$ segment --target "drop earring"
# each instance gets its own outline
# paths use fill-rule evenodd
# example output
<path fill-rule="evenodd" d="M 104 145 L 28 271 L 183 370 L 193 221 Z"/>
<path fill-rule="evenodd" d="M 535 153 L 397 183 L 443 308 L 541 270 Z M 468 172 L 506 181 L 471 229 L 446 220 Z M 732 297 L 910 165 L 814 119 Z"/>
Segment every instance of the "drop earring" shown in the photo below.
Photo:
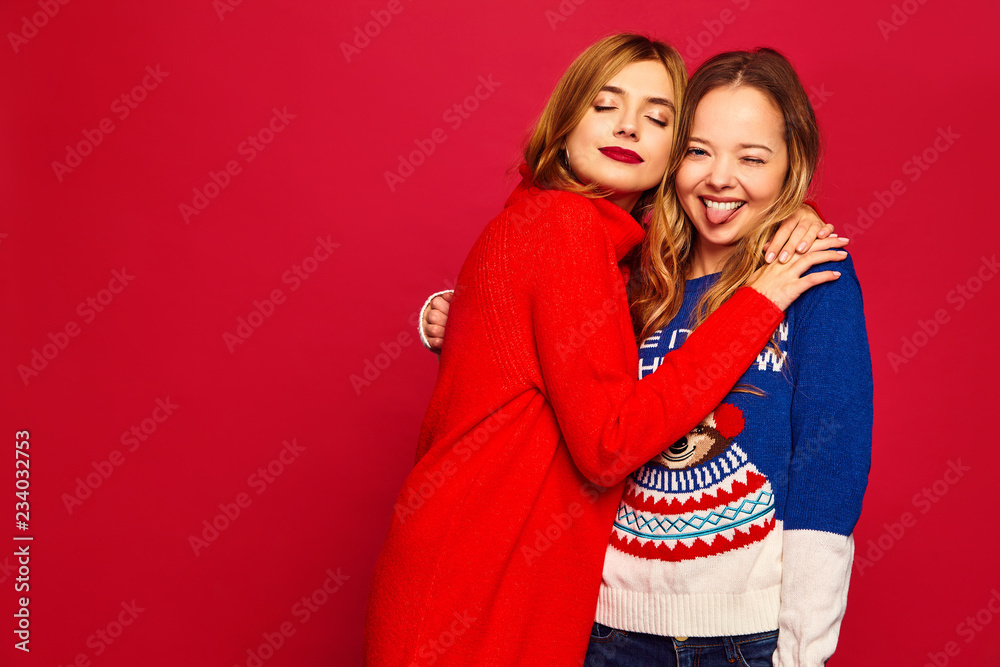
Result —
<path fill-rule="evenodd" d="M 568 147 L 564 145 L 563 150 L 563 155 L 564 165 L 570 175 L 576 178 L 575 174 L 573 172 L 570 162 Z"/>

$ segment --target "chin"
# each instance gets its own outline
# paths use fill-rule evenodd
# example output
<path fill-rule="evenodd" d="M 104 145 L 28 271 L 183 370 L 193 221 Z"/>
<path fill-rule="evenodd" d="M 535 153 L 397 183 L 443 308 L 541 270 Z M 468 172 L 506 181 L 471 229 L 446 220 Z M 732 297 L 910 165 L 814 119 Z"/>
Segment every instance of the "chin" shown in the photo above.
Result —
<path fill-rule="evenodd" d="M 604 171 L 608 185 L 624 191 L 639 192 L 647 190 L 658 185 L 661 179 L 652 177 L 648 166 L 644 164 L 640 165 L 612 164 Z"/>
<path fill-rule="evenodd" d="M 604 186 L 618 194 L 624 195 L 631 194 L 640 193 L 654 186 L 646 185 L 641 181 L 633 177 L 615 177 L 615 175 L 609 175 L 609 177 L 600 181 Z"/>
<path fill-rule="evenodd" d="M 717 247 L 732 248 L 737 243 L 737 239 L 730 236 L 729 234 L 724 237 L 706 238 L 706 242 Z"/>
<path fill-rule="evenodd" d="M 733 234 L 726 232 L 721 233 L 717 230 L 709 228 L 707 231 L 695 225 L 695 230 L 700 238 L 702 243 L 716 247 L 732 247 L 737 241 Z"/>

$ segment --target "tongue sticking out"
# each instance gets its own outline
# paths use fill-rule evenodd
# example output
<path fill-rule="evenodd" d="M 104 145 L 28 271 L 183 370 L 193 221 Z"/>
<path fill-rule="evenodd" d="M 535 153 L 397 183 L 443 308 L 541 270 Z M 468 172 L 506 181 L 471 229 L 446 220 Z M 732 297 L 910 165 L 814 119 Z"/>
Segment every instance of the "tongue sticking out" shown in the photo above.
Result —
<path fill-rule="evenodd" d="M 734 209 L 722 209 L 707 207 L 706 205 L 706 209 L 708 220 L 713 224 L 720 224 L 728 221 L 741 207 L 741 206 Z"/>

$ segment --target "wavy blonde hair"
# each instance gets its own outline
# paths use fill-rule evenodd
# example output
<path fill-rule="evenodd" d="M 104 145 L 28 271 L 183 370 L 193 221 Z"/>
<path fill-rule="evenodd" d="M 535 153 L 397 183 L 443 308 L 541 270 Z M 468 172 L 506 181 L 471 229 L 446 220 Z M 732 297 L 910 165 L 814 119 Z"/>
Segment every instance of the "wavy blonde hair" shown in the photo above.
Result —
<path fill-rule="evenodd" d="M 795 70 L 784 56 L 768 47 L 753 50 L 729 52 L 714 56 L 699 68 L 689 81 L 666 176 L 658 189 L 633 288 L 633 317 L 640 341 L 667 324 L 679 311 L 684 295 L 684 282 L 691 269 L 696 231 L 680 204 L 675 188 L 676 172 L 685 156 L 697 106 L 707 93 L 717 88 L 753 87 L 764 94 L 782 115 L 789 165 L 784 182 L 776 200 L 763 212 L 761 218 L 735 246 L 722 268 L 720 277 L 698 302 L 688 327 L 693 330 L 749 280 L 751 276 L 763 263 L 763 247 L 781 222 L 799 209 L 805 198 L 819 161 L 820 144 L 818 128 L 813 110 Z"/>
<path fill-rule="evenodd" d="M 687 70 L 682 58 L 673 46 L 635 34 L 623 33 L 607 37 L 588 47 L 568 68 L 556 86 L 534 128 L 524 151 L 524 159 L 532 174 L 534 184 L 540 188 L 564 190 L 592 198 L 604 197 L 610 194 L 594 184 L 583 184 L 575 176 L 567 163 L 563 149 L 566 138 L 582 119 L 603 86 L 627 65 L 637 62 L 656 61 L 663 64 L 671 78 L 676 105 L 680 109 L 687 80 Z M 631 214 L 639 221 L 651 209 L 659 188 L 654 187 L 643 193 Z"/>

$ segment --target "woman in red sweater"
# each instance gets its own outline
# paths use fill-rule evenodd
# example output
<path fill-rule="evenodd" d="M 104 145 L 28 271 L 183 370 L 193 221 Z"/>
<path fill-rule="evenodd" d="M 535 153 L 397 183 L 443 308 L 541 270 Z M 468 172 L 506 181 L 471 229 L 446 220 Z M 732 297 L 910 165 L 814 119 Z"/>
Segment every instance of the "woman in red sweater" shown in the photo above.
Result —
<path fill-rule="evenodd" d="M 837 278 L 833 271 L 801 275 L 816 263 L 842 258 L 842 253 L 828 249 L 765 267 L 642 382 L 636 381 L 637 351 L 619 262 L 644 237 L 639 222 L 663 177 L 673 139 L 674 117 L 686 80 L 683 62 L 672 47 L 633 35 L 615 35 L 592 46 L 571 65 L 551 96 L 525 152 L 524 183 L 511 195 L 502 213 L 487 225 L 462 268 L 449 315 L 449 343 L 443 349 L 438 380 L 421 431 L 416 464 L 398 497 L 390 530 L 375 571 L 365 631 L 365 662 L 370 665 L 580 665 L 594 616 L 605 549 L 626 475 L 690 430 L 719 403 L 769 339 L 789 303 L 812 285 Z M 818 242 L 826 249 L 840 244 L 830 240 Z"/>

